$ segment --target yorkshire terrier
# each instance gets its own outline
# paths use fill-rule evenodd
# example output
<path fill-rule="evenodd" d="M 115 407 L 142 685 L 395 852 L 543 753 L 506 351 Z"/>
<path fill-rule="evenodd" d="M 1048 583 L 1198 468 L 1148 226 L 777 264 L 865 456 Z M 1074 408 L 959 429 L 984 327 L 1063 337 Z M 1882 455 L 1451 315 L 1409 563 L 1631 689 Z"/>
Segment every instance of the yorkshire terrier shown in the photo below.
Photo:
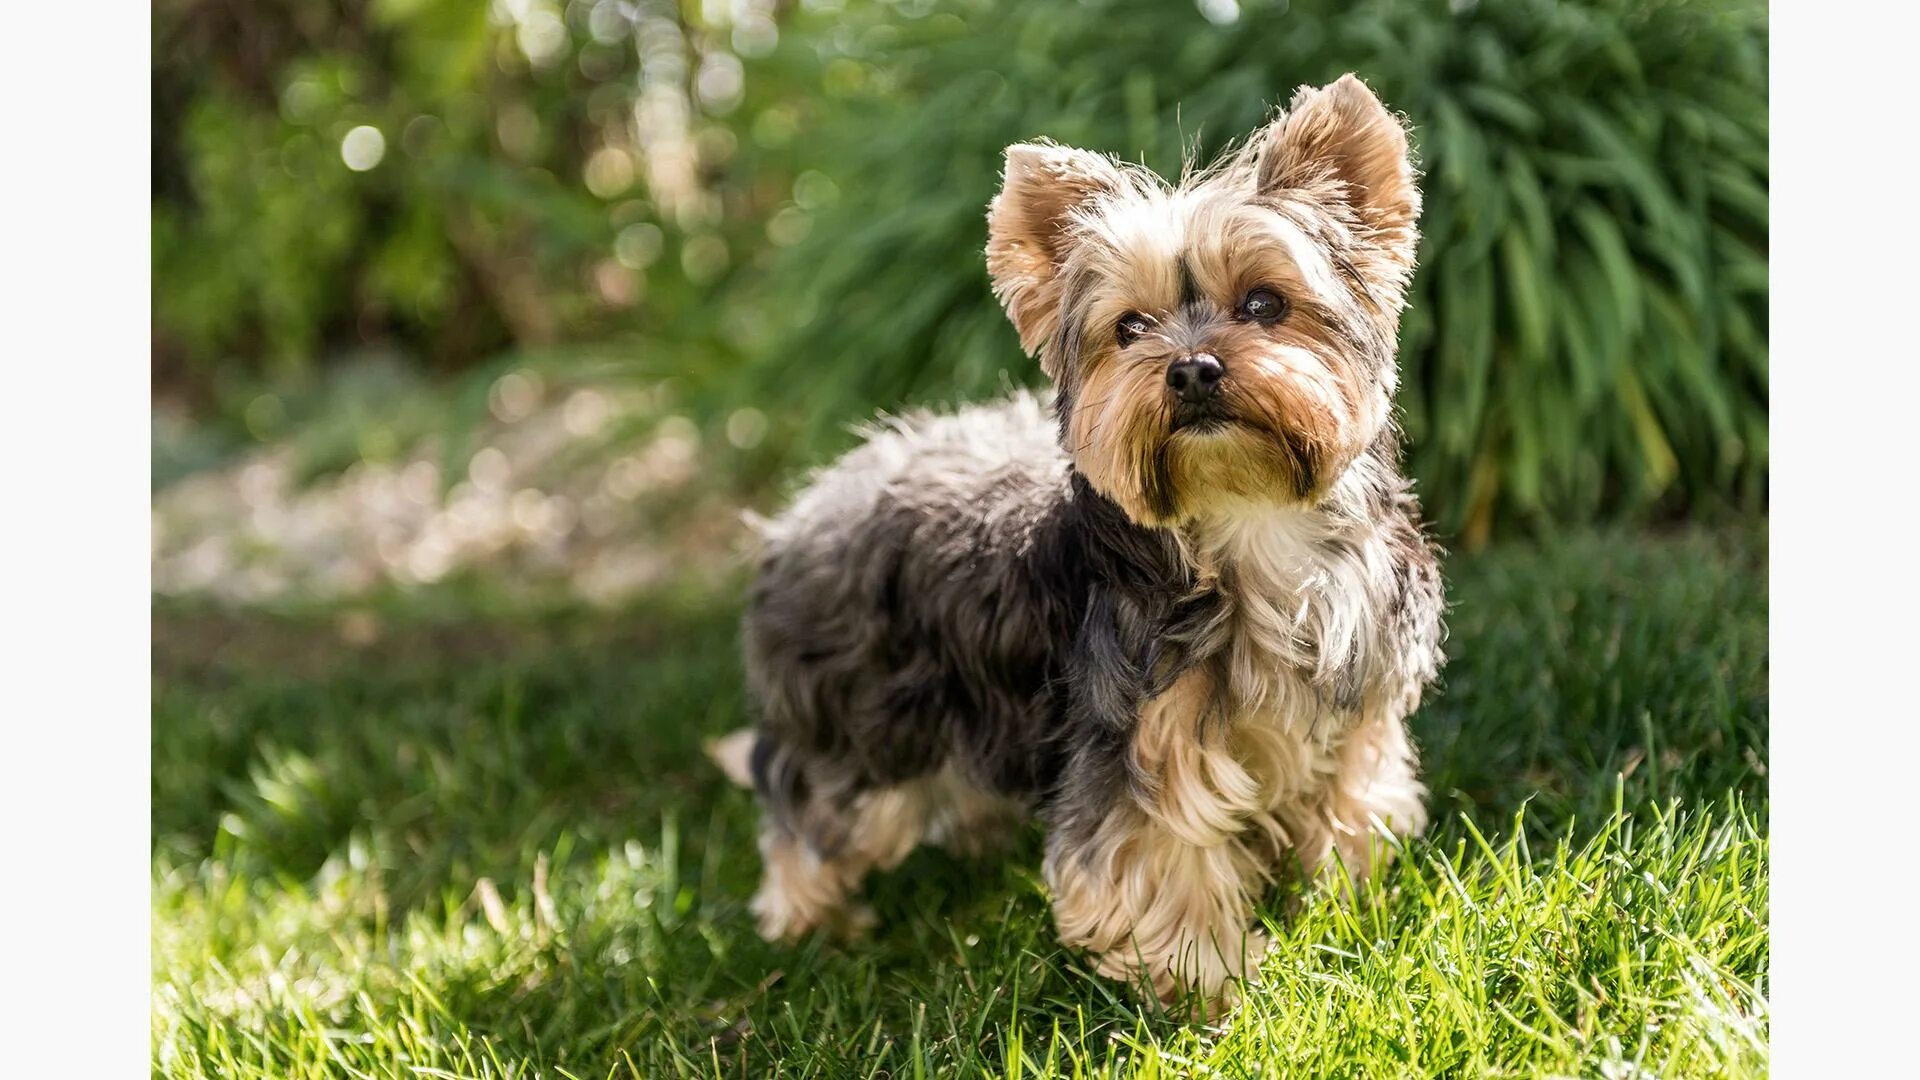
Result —
<path fill-rule="evenodd" d="M 1420 198 L 1403 123 L 1351 74 L 1323 88 L 1301 87 L 1286 110 L 1215 164 L 1171 185 L 1146 169 L 1047 142 L 1012 145 L 989 215 L 986 260 L 994 291 L 1053 393 L 882 423 L 770 523 L 742 635 L 758 726 L 714 743 L 714 757 L 762 801 L 764 878 L 752 905 L 764 936 L 782 940 L 861 918 L 848 901 L 870 868 L 893 868 L 922 840 L 971 850 L 1023 813 L 1046 828 L 1044 871 L 1059 937 L 1108 977 L 1141 978 L 1162 1001 L 1229 1002 L 1266 948 L 1253 907 L 1283 869 L 1363 875 L 1427 819 L 1405 722 L 1441 665 L 1443 581 L 1400 458 L 1394 403 L 1398 322 L 1415 259 Z"/>

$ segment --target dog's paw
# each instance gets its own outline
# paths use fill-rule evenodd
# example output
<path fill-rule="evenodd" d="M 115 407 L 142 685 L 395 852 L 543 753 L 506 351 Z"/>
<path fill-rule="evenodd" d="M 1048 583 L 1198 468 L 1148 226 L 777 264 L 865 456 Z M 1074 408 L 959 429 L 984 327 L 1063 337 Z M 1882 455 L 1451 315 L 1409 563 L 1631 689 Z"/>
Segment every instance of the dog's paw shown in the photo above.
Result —
<path fill-rule="evenodd" d="M 814 926 L 787 905 L 777 903 L 764 890 L 755 896 L 750 905 L 750 911 L 755 915 L 757 932 L 762 939 L 774 943 L 793 943 L 806 935 Z"/>
<path fill-rule="evenodd" d="M 870 906 L 864 903 L 852 903 L 828 909 L 805 910 L 763 890 L 752 901 L 750 909 L 756 917 L 758 933 L 766 941 L 792 945 L 818 931 L 840 941 L 852 941 L 867 936 L 878 925 L 878 917 Z"/>
<path fill-rule="evenodd" d="M 1206 962 L 1194 967 L 1193 962 L 1200 955 L 1192 951 L 1186 954 L 1189 968 L 1175 975 L 1170 965 L 1155 987 L 1160 1003 L 1170 1014 L 1195 1023 L 1217 1023 L 1236 1009 L 1250 991 L 1261 982 L 1261 961 L 1274 948 L 1271 939 L 1261 930 L 1249 930 L 1243 936 L 1236 951 L 1231 947 L 1205 955 Z"/>
<path fill-rule="evenodd" d="M 858 940 L 871 934 L 878 925 L 879 921 L 877 914 L 870 905 L 863 903 L 856 903 L 846 906 L 830 923 L 830 928 L 836 937 L 844 941 Z"/>

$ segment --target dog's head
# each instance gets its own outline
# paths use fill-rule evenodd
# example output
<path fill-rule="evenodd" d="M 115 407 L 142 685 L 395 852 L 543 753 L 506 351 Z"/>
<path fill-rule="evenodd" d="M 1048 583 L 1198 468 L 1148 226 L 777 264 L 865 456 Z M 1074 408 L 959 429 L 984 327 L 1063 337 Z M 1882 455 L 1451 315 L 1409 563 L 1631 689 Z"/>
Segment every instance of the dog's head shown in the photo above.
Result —
<path fill-rule="evenodd" d="M 1221 161 L 1173 186 L 1151 173 L 1098 154 L 1040 142 L 1009 147 L 1002 188 L 989 209 L 988 263 L 992 284 L 1026 347 L 1055 382 L 1064 443 L 1077 468 L 1095 487 L 1142 524 L 1169 525 L 1236 502 L 1297 503 L 1316 499 L 1390 423 L 1399 315 L 1415 257 L 1420 200 L 1403 125 L 1363 83 L 1349 75 L 1323 88 L 1301 88 L 1286 111 Z"/>

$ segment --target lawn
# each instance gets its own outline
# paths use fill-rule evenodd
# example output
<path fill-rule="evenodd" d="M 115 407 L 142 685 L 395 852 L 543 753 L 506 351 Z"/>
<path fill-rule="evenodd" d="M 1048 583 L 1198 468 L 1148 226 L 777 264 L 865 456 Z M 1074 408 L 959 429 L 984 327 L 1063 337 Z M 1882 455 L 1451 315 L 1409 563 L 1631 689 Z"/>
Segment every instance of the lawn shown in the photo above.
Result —
<path fill-rule="evenodd" d="M 617 612 L 484 601 L 460 583 L 353 604 L 243 614 L 165 600 L 153 611 L 153 1052 L 157 1075 L 246 1077 L 1097 1076 L 1761 1076 L 1768 1068 L 1767 588 L 1765 526 L 1654 536 L 1597 532 L 1454 559 L 1446 684 L 1413 720 L 1433 793 L 1434 825 L 1356 900 L 1278 895 L 1263 909 L 1277 943 L 1249 1000 L 1211 1030 L 1182 1025 L 1141 1008 L 1053 940 L 1031 830 L 1009 858 L 974 864 L 928 850 L 869 885 L 882 925 L 870 942 L 778 949 L 755 938 L 745 904 L 757 874 L 752 805 L 701 758 L 700 740 L 743 722 L 735 630 L 739 593 L 664 592 Z"/>

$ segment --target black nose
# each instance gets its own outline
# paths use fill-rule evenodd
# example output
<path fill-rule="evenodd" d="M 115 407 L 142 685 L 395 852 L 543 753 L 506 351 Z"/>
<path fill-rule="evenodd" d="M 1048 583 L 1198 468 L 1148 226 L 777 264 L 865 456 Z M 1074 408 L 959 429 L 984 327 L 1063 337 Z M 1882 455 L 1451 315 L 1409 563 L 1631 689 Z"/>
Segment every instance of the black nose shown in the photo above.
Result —
<path fill-rule="evenodd" d="M 1208 353 L 1197 353 L 1177 359 L 1168 368 L 1167 383 L 1182 402 L 1200 403 L 1213 395 L 1225 370 L 1218 358 Z"/>

